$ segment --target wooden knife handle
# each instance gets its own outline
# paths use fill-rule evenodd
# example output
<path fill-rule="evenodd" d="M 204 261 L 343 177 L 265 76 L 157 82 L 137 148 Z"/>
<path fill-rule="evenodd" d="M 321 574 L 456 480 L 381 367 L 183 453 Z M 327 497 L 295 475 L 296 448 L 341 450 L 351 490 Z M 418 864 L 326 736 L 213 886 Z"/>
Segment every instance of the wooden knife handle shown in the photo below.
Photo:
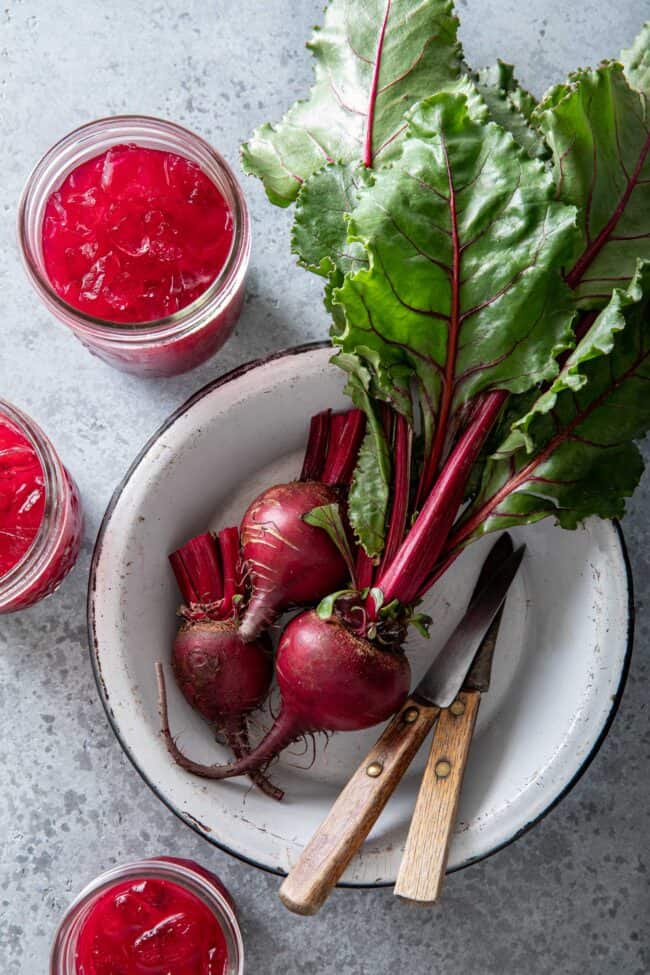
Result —
<path fill-rule="evenodd" d="M 304 915 L 316 914 L 375 823 L 386 803 L 400 781 L 439 714 L 439 708 L 422 705 L 410 697 L 388 726 L 341 792 L 326 818 L 304 849 L 298 861 L 282 884 L 279 895 L 284 905 L 293 912 Z"/>
<path fill-rule="evenodd" d="M 394 891 L 400 897 L 422 903 L 434 903 L 440 895 L 444 880 L 450 843 L 456 819 L 460 792 L 481 697 L 479 691 L 462 691 L 451 707 L 441 712 L 417 800 Z"/>

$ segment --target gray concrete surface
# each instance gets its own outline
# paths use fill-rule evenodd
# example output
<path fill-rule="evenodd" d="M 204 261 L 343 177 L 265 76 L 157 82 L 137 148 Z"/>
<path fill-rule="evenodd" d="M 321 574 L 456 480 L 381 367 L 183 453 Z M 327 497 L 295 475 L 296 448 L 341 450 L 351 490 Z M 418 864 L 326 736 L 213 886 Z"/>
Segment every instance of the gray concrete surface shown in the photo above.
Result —
<path fill-rule="evenodd" d="M 276 897 L 277 880 L 218 852 L 196 837 L 156 800 L 121 753 L 97 698 L 87 655 L 84 608 L 86 578 L 93 539 L 110 494 L 137 450 L 171 410 L 209 379 L 249 359 L 326 333 L 317 280 L 295 268 L 288 249 L 288 215 L 269 207 L 255 181 L 245 181 L 253 216 L 255 242 L 247 306 L 235 336 L 216 360 L 178 380 L 144 382 L 118 374 L 93 358 L 40 306 L 21 270 L 13 231 L 18 196 L 31 165 L 54 140 L 83 121 L 109 113 L 144 112 L 180 121 L 207 137 L 237 166 L 238 144 L 259 121 L 275 118 L 309 83 L 311 66 L 303 45 L 310 26 L 320 18 L 322 0 L 112 0 L 6 0 L 0 14 L 0 391 L 43 423 L 78 480 L 88 516 L 80 565 L 53 599 L 0 623 L 0 967 L 3 975 L 43 975 L 55 920 L 81 885 L 112 864 L 142 855 L 175 853 L 208 863 L 228 883 L 241 909 L 250 972 L 367 975 L 403 971 L 415 974 L 456 971 L 468 975 L 641 975 L 650 971 L 648 874 L 650 787 L 650 740 L 648 719 L 650 480 L 646 477 L 624 520 L 637 586 L 637 648 L 622 708 L 604 747 L 579 785 L 541 825 L 497 856 L 450 879 L 443 904 L 435 910 L 414 910 L 395 900 L 390 890 L 338 892 L 321 916 L 306 921 L 284 913 Z M 565 0 L 459 0 L 467 56 L 477 66 L 499 55 L 518 64 L 520 77 L 538 93 L 574 66 L 594 62 L 628 44 L 650 9 L 645 0 L 567 4 Z"/>

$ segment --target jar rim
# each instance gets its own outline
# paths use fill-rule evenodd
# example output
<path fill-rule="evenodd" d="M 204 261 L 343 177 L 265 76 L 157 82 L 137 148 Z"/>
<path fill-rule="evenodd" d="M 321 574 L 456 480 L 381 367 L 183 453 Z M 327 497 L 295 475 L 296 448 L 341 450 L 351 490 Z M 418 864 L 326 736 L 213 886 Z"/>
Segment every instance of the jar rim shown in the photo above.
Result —
<path fill-rule="evenodd" d="M 74 975 L 69 966 L 71 946 L 75 933 L 75 923 L 78 929 L 75 934 L 80 934 L 80 921 L 97 897 L 106 892 L 122 881 L 141 879 L 159 879 L 171 881 L 201 900 L 217 920 L 226 938 L 228 949 L 228 957 L 232 964 L 232 972 L 227 975 L 244 975 L 244 949 L 241 931 L 234 907 L 226 893 L 217 884 L 217 878 L 209 879 L 210 871 L 190 860 L 162 857 L 140 859 L 113 867 L 102 873 L 83 888 L 66 909 L 56 929 L 50 955 L 50 975 Z M 231 946 L 234 950 L 234 958 L 231 957 Z"/>
<path fill-rule="evenodd" d="M 69 318 L 90 337 L 105 339 L 110 336 L 118 341 L 145 343 L 185 335 L 201 328 L 206 318 L 214 315 L 217 308 L 237 286 L 238 272 L 242 264 L 247 265 L 250 252 L 250 219 L 244 194 L 232 169 L 223 156 L 203 137 L 175 122 L 146 115 L 124 114 L 98 118 L 75 128 L 52 145 L 40 158 L 28 176 L 19 201 L 17 223 L 19 247 L 24 266 L 33 285 L 44 301 L 58 317 Z M 144 322 L 117 322 L 94 316 L 70 304 L 55 291 L 39 261 L 30 238 L 30 224 L 43 192 L 51 193 L 53 180 L 59 185 L 63 178 L 90 155 L 79 160 L 74 149 L 82 145 L 86 151 L 108 129 L 122 127 L 110 144 L 115 145 L 129 138 L 129 129 L 133 129 L 133 139 L 137 145 L 136 129 L 143 135 L 173 138 L 189 141 L 192 147 L 209 160 L 227 189 L 233 224 L 233 235 L 227 258 L 214 280 L 194 301 L 168 316 Z M 183 154 L 180 145 L 171 150 Z M 221 188 L 209 174 L 201 167 L 207 176 Z M 42 221 L 38 222 L 38 234 L 42 228 Z"/>
<path fill-rule="evenodd" d="M 37 577 L 50 560 L 52 552 L 58 547 L 63 526 L 53 532 L 52 527 L 56 525 L 66 484 L 63 466 L 52 444 L 38 425 L 21 410 L 0 397 L 0 416 L 6 416 L 25 437 L 33 448 L 43 472 L 45 499 L 43 516 L 37 532 L 31 544 L 23 555 L 7 573 L 0 577 L 0 609 L 4 603 L 10 604 L 29 582 L 30 577 Z"/>

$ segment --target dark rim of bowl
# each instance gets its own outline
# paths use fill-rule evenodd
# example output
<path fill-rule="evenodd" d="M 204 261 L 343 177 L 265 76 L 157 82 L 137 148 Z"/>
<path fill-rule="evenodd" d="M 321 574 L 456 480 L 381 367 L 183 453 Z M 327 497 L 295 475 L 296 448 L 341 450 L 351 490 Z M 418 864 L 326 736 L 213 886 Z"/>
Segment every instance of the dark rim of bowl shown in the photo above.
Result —
<path fill-rule="evenodd" d="M 251 361 L 230 371 L 202 387 L 170 415 L 140 450 L 114 492 L 103 517 L 93 551 L 87 597 L 87 621 L 90 657 L 96 685 L 111 728 L 128 759 L 157 798 L 191 829 L 215 847 L 243 862 L 276 876 L 285 877 L 287 872 L 266 865 L 233 849 L 211 836 L 200 822 L 182 811 L 163 795 L 149 779 L 122 737 L 111 708 L 99 665 L 94 613 L 94 600 L 97 567 L 102 552 L 103 538 L 114 509 L 131 477 L 147 453 L 170 426 L 198 401 L 215 389 L 238 379 L 249 372 L 276 360 L 317 350 L 330 346 L 327 341 L 307 343 Z M 627 647 L 619 682 L 611 707 L 599 735 L 592 748 L 571 779 L 540 814 L 515 831 L 508 839 L 478 856 L 470 859 L 447 871 L 453 873 L 486 859 L 515 842 L 545 818 L 569 793 L 582 777 L 602 746 L 616 716 L 626 685 L 634 642 L 635 614 L 632 570 L 623 532 L 619 522 L 614 520 L 626 573 L 628 597 Z M 372 883 L 338 883 L 338 887 L 359 889 L 393 887 L 393 881 L 380 881 Z"/>

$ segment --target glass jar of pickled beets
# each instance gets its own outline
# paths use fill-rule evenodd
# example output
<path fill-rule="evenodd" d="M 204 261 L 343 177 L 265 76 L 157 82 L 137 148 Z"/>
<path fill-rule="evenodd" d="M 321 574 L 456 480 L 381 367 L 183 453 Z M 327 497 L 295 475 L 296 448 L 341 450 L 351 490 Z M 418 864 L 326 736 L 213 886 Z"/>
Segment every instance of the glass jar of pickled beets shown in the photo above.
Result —
<path fill-rule="evenodd" d="M 78 128 L 53 146 L 37 164 L 25 187 L 19 207 L 18 232 L 24 264 L 31 282 L 49 310 L 69 327 L 90 351 L 120 370 L 143 376 L 170 376 L 189 370 L 211 357 L 231 335 L 241 311 L 251 243 L 248 211 L 240 186 L 226 161 L 202 138 L 171 122 L 139 116 L 104 118 Z"/>
<path fill-rule="evenodd" d="M 73 566 L 78 556 L 82 536 L 83 516 L 77 489 L 49 440 L 38 426 L 16 407 L 0 398 L 0 614 L 9 613 L 30 606 L 54 591 Z"/>
<path fill-rule="evenodd" d="M 89 884 L 68 908 L 56 933 L 50 957 L 50 975 L 202 975 L 241 975 L 244 970 L 243 942 L 232 899 L 216 876 L 189 860 L 162 857 L 142 860 L 111 869 Z"/>

